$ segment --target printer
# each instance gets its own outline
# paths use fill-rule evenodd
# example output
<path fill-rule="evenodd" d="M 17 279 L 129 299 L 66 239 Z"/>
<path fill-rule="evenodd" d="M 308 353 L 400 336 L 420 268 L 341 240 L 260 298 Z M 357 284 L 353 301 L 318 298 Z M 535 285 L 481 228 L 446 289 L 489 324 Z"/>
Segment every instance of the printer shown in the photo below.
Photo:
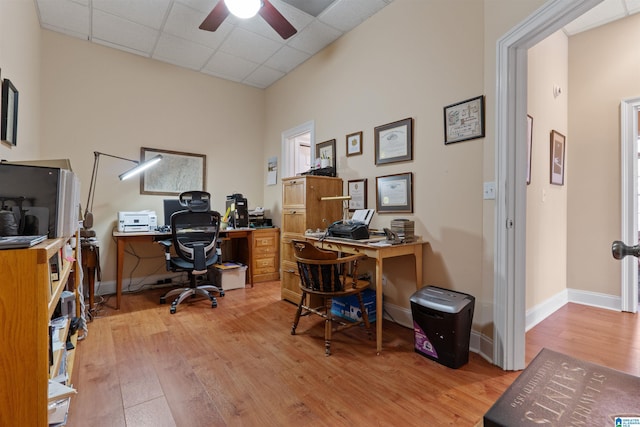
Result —
<path fill-rule="evenodd" d="M 357 240 L 369 239 L 369 232 L 368 227 L 375 211 L 372 209 L 362 209 L 360 210 L 356 210 L 350 220 L 344 220 L 336 221 L 328 227 L 327 236 Z"/>
<path fill-rule="evenodd" d="M 119 211 L 118 214 L 117 228 L 118 232 L 142 232 L 155 231 L 157 227 L 157 214 L 153 211 L 146 210 L 142 211 Z"/>

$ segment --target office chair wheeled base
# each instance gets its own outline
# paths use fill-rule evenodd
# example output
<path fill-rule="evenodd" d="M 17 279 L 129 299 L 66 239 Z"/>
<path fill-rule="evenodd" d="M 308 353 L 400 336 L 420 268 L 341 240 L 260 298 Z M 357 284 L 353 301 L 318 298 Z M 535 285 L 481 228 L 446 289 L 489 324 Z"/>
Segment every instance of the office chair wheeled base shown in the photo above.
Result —
<path fill-rule="evenodd" d="M 216 297 L 211 294 L 211 292 L 217 292 L 221 298 L 225 296 L 224 290 L 220 289 L 216 286 L 212 285 L 201 285 L 197 287 L 193 287 L 173 289 L 160 298 L 160 303 L 165 304 L 168 298 L 174 295 L 178 294 L 178 297 L 172 301 L 170 309 L 170 314 L 175 314 L 178 305 L 188 297 L 195 297 L 198 295 L 206 297 L 211 301 L 211 307 L 216 308 L 218 304 Z"/>

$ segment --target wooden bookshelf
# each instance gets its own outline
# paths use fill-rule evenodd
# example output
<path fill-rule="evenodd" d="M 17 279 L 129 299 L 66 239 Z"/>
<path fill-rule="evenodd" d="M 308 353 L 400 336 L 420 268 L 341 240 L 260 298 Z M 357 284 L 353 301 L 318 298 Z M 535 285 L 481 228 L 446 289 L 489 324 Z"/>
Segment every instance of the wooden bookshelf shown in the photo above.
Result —
<path fill-rule="evenodd" d="M 0 364 L 3 368 L 0 372 L 0 426 L 48 426 L 48 380 L 58 374 L 56 368 L 49 365 L 49 323 L 63 290 L 71 279 L 80 284 L 80 271 L 76 261 L 64 261 L 57 281 L 51 281 L 49 259 L 63 248 L 70 238 L 58 238 L 47 240 L 29 249 L 18 249 L 0 250 L 0 270 L 2 274 L 0 289 L 0 344 L 3 348 L 0 352 Z M 73 365 L 73 350 L 67 354 L 67 374 L 70 379 Z M 62 351 L 53 356 L 59 366 L 62 356 Z M 73 287 L 78 306 L 77 288 Z M 67 333 L 68 325 L 63 334 Z"/>

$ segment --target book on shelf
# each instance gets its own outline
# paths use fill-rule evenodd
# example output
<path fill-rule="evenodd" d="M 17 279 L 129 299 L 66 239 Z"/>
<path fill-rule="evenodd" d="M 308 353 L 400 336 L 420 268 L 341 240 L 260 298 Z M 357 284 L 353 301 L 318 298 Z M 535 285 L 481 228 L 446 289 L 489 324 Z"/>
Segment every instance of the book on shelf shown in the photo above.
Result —
<path fill-rule="evenodd" d="M 48 402 L 55 402 L 66 398 L 78 393 L 74 388 L 53 380 L 49 380 L 48 389 Z"/>
<path fill-rule="evenodd" d="M 49 260 L 51 277 L 51 281 L 58 281 L 60 278 L 61 265 L 60 254 L 58 250 Z"/>

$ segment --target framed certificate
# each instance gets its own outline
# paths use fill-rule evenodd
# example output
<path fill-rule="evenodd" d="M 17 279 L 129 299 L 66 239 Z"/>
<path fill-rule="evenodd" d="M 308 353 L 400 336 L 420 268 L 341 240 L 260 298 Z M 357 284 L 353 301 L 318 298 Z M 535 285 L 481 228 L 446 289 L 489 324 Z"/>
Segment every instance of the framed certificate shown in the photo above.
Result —
<path fill-rule="evenodd" d="M 352 197 L 349 200 L 349 211 L 353 212 L 354 211 L 360 209 L 367 209 L 367 179 L 349 180 L 348 183 L 348 195 Z"/>
<path fill-rule="evenodd" d="M 480 96 L 444 107 L 445 144 L 480 138 L 485 136 L 484 103 L 484 96 Z"/>
<path fill-rule="evenodd" d="M 412 172 L 407 173 L 398 174 L 376 177 L 377 196 L 376 207 L 378 213 L 413 213 L 413 203 Z"/>
<path fill-rule="evenodd" d="M 381 164 L 412 160 L 413 121 L 412 117 L 401 120 L 374 128 L 375 138 L 375 165 Z"/>

